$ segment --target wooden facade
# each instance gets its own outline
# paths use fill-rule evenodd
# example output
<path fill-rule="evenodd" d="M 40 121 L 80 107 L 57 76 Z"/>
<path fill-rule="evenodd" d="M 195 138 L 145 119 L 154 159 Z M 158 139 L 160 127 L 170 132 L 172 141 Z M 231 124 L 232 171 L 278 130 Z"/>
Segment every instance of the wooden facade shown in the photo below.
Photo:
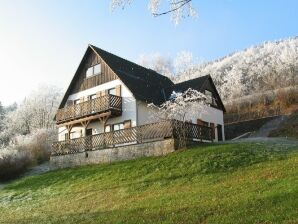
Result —
<path fill-rule="evenodd" d="M 168 138 L 172 138 L 176 139 L 181 140 L 181 138 L 188 141 L 197 141 L 202 142 L 203 140 L 208 141 L 213 141 L 212 128 L 196 124 L 186 123 L 180 121 L 174 120 L 168 120 L 160 122 L 142 125 L 121 130 L 103 133 L 79 138 L 68 140 L 56 142 L 53 145 L 52 156 L 68 154 L 88 151 L 102 149 L 110 147 L 120 146 L 122 144 L 138 144 L 147 142 L 160 140 Z"/>
<path fill-rule="evenodd" d="M 108 65 L 96 54 L 92 51 L 88 52 L 87 51 L 87 55 L 83 60 L 78 70 L 78 74 L 76 74 L 74 82 L 70 91 L 68 95 L 73 94 L 102 84 L 116 79 L 118 78 Z M 97 64 L 101 64 L 101 73 L 87 78 L 86 73 L 87 69 Z"/>

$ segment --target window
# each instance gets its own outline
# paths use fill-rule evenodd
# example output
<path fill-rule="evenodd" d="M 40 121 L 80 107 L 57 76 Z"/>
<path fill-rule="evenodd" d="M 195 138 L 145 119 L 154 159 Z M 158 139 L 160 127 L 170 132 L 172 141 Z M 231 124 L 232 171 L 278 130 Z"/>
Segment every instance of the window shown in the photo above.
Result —
<path fill-rule="evenodd" d="M 106 125 L 105 128 L 105 132 L 110 132 L 111 130 L 111 125 Z"/>
<path fill-rule="evenodd" d="M 80 99 L 76 99 L 78 100 L 74 100 L 74 103 L 75 105 L 80 103 Z"/>
<path fill-rule="evenodd" d="M 112 95 L 116 95 L 116 88 L 113 88 L 108 90 L 108 94 Z"/>
<path fill-rule="evenodd" d="M 124 129 L 124 124 L 122 123 L 118 123 L 120 124 L 114 124 L 113 127 L 113 131 L 116 131 Z"/>
<path fill-rule="evenodd" d="M 101 64 L 98 64 L 93 67 L 94 69 L 93 73 L 94 75 L 102 73 L 101 72 Z"/>
<path fill-rule="evenodd" d="M 96 98 L 96 94 L 92 94 L 94 95 L 89 95 L 88 99 L 89 97 L 89 100 L 95 99 Z"/>
<path fill-rule="evenodd" d="M 205 90 L 205 94 L 207 99 L 206 98 L 206 103 L 212 104 L 212 100 L 213 96 L 212 98 L 212 92 L 208 90 Z"/>
<path fill-rule="evenodd" d="M 86 76 L 87 78 L 91 76 L 96 75 L 101 73 L 101 64 L 96 64 L 98 65 L 95 65 L 87 69 L 86 74 Z"/>

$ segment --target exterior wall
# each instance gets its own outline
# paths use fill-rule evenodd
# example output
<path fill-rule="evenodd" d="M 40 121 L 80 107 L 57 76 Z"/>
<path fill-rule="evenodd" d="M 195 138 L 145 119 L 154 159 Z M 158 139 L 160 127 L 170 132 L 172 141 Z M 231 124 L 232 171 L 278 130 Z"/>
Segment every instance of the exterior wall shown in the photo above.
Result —
<path fill-rule="evenodd" d="M 225 140 L 224 129 L 224 122 L 223 111 L 209 106 L 204 106 L 204 112 L 203 112 L 197 117 L 200 119 L 206 122 L 210 122 L 215 123 L 215 141 L 218 141 L 217 127 L 216 127 L 218 124 L 222 126 L 222 131 L 223 141 Z M 192 122 L 195 123 L 197 122 L 197 118 L 191 118 Z"/>
<path fill-rule="evenodd" d="M 176 144 L 174 139 L 168 139 L 164 140 L 139 144 L 118 147 L 114 148 L 110 148 L 79 153 L 64 155 L 55 156 L 51 156 L 50 160 L 51 168 L 53 169 L 71 167 L 83 165 L 94 164 L 110 163 L 118 161 L 136 159 L 136 158 L 154 156 L 162 156 L 174 152 L 176 148 Z"/>
<path fill-rule="evenodd" d="M 136 100 L 130 90 L 118 79 L 117 79 L 89 89 L 73 94 L 69 96 L 68 100 L 74 100 L 79 99 L 82 97 L 86 97 L 93 94 L 96 94 L 97 92 L 113 88 L 117 86 L 117 85 L 121 85 L 122 107 L 122 115 L 118 117 L 112 118 L 107 121 L 107 124 L 113 124 L 122 122 L 126 120 L 131 120 L 132 127 L 137 125 L 136 101 Z M 98 121 L 92 121 L 87 128 L 94 128 L 93 133 L 94 134 L 102 133 L 104 130 L 103 124 L 102 124 Z M 62 141 L 65 140 L 65 133 L 67 133 L 66 127 L 60 127 L 58 131 L 58 141 Z M 83 127 L 73 127 L 72 131 L 80 132 L 82 129 L 84 133 Z"/>
<path fill-rule="evenodd" d="M 198 112 L 198 117 L 187 117 L 186 120 L 191 120 L 193 124 L 194 123 L 197 123 L 197 119 L 200 119 L 204 121 L 210 123 L 214 123 L 216 127 L 218 124 L 222 126 L 222 132 L 223 140 L 225 140 L 224 129 L 224 124 L 223 111 L 206 105 L 203 109 L 203 112 Z M 136 125 L 141 125 L 152 122 L 157 121 L 158 121 L 158 117 L 154 117 L 154 109 L 150 108 L 147 107 L 147 103 L 139 101 L 137 101 L 137 118 L 138 124 Z M 217 126 L 215 129 L 215 141 L 218 141 L 218 135 Z"/>
<path fill-rule="evenodd" d="M 158 119 L 155 117 L 154 116 L 154 109 L 150 108 L 148 108 L 147 103 L 143 102 L 138 100 L 137 103 L 137 124 L 138 126 L 141 125 L 153 122 Z"/>

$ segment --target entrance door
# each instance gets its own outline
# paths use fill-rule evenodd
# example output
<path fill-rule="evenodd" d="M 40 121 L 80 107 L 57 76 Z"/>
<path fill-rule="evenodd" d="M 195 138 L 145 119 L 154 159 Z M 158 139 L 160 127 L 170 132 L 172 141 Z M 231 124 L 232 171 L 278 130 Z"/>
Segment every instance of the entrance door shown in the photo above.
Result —
<path fill-rule="evenodd" d="M 92 136 L 91 138 L 92 134 L 92 129 L 86 129 L 86 139 L 85 137 L 86 141 L 86 150 L 92 150 Z"/>
<path fill-rule="evenodd" d="M 86 136 L 91 136 L 92 134 L 92 129 L 86 129 Z"/>
<path fill-rule="evenodd" d="M 218 137 L 218 141 L 222 141 L 223 140 L 222 131 L 222 125 L 219 125 L 218 123 L 217 127 Z"/>

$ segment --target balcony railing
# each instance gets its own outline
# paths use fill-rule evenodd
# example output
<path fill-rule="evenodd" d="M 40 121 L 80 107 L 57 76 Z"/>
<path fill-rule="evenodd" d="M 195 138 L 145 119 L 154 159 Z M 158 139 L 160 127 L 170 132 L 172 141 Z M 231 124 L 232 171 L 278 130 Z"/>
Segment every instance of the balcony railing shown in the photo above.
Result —
<path fill-rule="evenodd" d="M 112 111 L 112 115 L 121 115 L 122 111 L 122 97 L 108 94 L 108 95 L 103 96 L 77 104 L 69 106 L 67 106 L 64 108 L 58 110 L 56 116 L 56 121 L 58 124 L 61 123 L 84 117 L 91 115 L 100 113 L 108 111 Z"/>
<path fill-rule="evenodd" d="M 169 138 L 172 138 L 180 140 L 183 139 L 189 141 L 204 141 L 202 140 L 212 141 L 212 128 L 195 124 L 187 123 L 175 120 L 167 120 L 161 122 L 148 124 L 125 129 L 116 131 L 98 134 L 74 139 L 63 141 L 53 143 L 52 148 L 52 155 L 62 155 L 101 149 L 109 147 L 114 147 L 119 145 L 128 144 L 137 144 Z"/>

